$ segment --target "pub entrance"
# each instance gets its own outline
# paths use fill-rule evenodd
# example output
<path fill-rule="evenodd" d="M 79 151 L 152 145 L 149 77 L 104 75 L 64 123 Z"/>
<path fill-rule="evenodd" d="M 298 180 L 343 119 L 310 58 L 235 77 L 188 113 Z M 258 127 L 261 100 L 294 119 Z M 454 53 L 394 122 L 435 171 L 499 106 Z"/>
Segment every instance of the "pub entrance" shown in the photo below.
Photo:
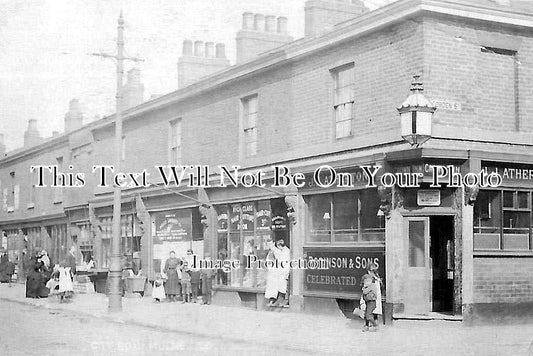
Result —
<path fill-rule="evenodd" d="M 454 288 L 454 216 L 438 216 L 424 217 L 406 217 L 407 254 L 407 267 L 405 313 L 410 314 L 427 314 L 431 312 L 449 313 L 453 312 Z"/>

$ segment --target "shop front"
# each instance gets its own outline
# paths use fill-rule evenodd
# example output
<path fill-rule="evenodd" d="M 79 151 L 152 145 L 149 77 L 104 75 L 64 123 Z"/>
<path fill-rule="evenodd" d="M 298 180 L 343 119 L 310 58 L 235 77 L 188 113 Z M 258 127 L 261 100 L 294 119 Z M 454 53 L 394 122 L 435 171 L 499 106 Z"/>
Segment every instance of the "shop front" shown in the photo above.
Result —
<path fill-rule="evenodd" d="M 312 264 L 300 274 L 301 294 L 303 298 L 303 312 L 329 313 L 342 311 L 348 316 L 359 303 L 362 287 L 362 276 L 368 272 L 371 263 L 378 265 L 378 273 L 383 281 L 382 290 L 383 302 L 387 293 L 385 289 L 386 274 L 385 217 L 380 208 L 381 200 L 376 188 L 365 188 L 366 179 L 361 179 L 354 189 L 322 188 L 309 184 L 308 188 L 300 191 L 303 204 L 305 219 L 299 231 L 304 231 L 302 242 L 303 258 Z M 358 170 L 354 171 L 345 170 L 357 177 Z"/>
<path fill-rule="evenodd" d="M 420 183 L 415 187 L 392 187 L 390 197 L 391 212 L 387 219 L 386 237 L 387 253 L 387 303 L 392 306 L 394 318 L 428 317 L 438 315 L 443 318 L 456 318 L 462 314 L 462 293 L 463 233 L 462 228 L 463 220 L 463 197 L 464 189 L 449 184 L 449 174 L 466 174 L 468 165 L 462 160 L 427 160 L 409 162 L 391 162 L 390 170 L 397 173 L 420 173 Z M 434 174 L 437 166 L 447 166 L 450 170 L 447 175 L 442 174 L 440 184 L 434 184 Z"/>
<path fill-rule="evenodd" d="M 215 292 L 214 302 L 219 304 L 240 305 L 261 309 L 265 304 L 264 294 L 267 281 L 268 268 L 263 268 L 271 247 L 278 240 L 283 240 L 288 248 L 291 248 L 291 239 L 287 214 L 287 208 L 284 198 L 275 198 L 215 205 L 217 219 L 216 240 L 216 255 L 211 257 L 222 261 L 227 260 L 239 262 L 239 268 L 225 270 L 221 269 L 217 270 L 215 281 Z M 248 262 L 253 260 L 259 263 L 248 266 Z"/>

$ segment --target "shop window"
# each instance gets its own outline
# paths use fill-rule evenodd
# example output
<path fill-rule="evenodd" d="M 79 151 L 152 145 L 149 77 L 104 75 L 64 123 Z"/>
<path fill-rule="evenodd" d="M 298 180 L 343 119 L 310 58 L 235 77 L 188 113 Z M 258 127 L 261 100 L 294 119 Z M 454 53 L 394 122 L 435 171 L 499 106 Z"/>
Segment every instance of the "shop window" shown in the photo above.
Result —
<path fill-rule="evenodd" d="M 262 201 L 217 206 L 218 222 L 217 258 L 221 260 L 239 260 L 241 264 L 241 269 L 225 272 L 218 269 L 216 280 L 217 284 L 235 287 L 260 289 L 266 286 L 266 271 L 262 269 L 246 269 L 246 261 L 250 258 L 265 261 L 272 241 L 283 238 L 288 246 L 289 238 L 286 214 L 286 207 L 282 198 Z"/>
<path fill-rule="evenodd" d="M 82 261 L 81 262 L 82 266 L 85 262 L 86 265 L 91 259 L 94 259 L 94 239 L 89 223 L 85 224 L 77 225 L 78 229 L 78 237 L 77 239 Z"/>
<path fill-rule="evenodd" d="M 334 105 L 335 125 L 335 137 L 340 138 L 352 136 L 354 104 L 354 88 L 355 84 L 354 71 L 354 67 L 353 63 L 332 71 L 335 83 Z"/>
<path fill-rule="evenodd" d="M 190 209 L 177 209 L 151 213 L 152 221 L 153 250 L 152 259 L 152 273 L 159 273 L 164 266 L 169 256 L 170 251 L 174 251 L 178 259 L 185 260 L 187 257 L 187 250 L 191 248 L 196 255 L 203 257 L 204 246 L 203 235 L 203 227 L 200 220 L 202 218 L 197 207 Z"/>
<path fill-rule="evenodd" d="M 500 249 L 500 239 L 502 212 L 501 191 L 482 191 L 479 192 L 474 208 L 474 249 Z"/>
<path fill-rule="evenodd" d="M 59 263 L 65 259 L 68 251 L 67 246 L 67 227 L 65 223 L 60 225 L 54 225 L 46 227 L 48 234 L 51 239 L 51 251 L 48 251 L 51 259 L 53 263 Z"/>
<path fill-rule="evenodd" d="M 524 250 L 531 249 L 532 214 L 531 193 L 524 191 L 506 191 L 480 191 L 474 209 L 474 249 L 479 250 Z"/>
<path fill-rule="evenodd" d="M 368 189 L 370 190 L 340 192 L 331 194 L 319 194 L 305 197 L 308 205 L 309 219 L 310 224 L 309 229 L 308 242 L 315 243 L 359 243 L 363 242 L 374 243 L 384 243 L 384 216 L 378 215 L 380 200 L 376 190 Z"/>

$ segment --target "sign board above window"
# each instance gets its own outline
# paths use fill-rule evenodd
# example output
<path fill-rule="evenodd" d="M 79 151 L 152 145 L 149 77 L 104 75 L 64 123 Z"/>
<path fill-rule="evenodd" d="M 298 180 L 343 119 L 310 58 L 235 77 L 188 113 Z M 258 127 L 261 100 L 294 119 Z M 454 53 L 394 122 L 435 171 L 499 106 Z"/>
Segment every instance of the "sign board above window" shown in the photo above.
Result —
<path fill-rule="evenodd" d="M 439 190 L 418 190 L 417 195 L 417 205 L 420 206 L 440 206 L 441 202 L 441 195 Z"/>

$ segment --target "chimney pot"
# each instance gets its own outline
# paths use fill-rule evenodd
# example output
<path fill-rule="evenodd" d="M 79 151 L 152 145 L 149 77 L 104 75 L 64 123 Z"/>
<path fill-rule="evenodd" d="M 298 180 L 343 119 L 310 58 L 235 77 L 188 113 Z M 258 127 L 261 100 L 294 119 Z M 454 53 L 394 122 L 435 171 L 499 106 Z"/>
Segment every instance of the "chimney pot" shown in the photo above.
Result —
<path fill-rule="evenodd" d="M 37 131 L 37 120 L 35 119 L 32 119 L 28 120 L 28 130 L 29 132 L 33 132 Z"/>
<path fill-rule="evenodd" d="M 203 57 L 204 55 L 204 45 L 203 41 L 195 41 L 194 46 L 194 55 L 197 56 Z"/>
<path fill-rule="evenodd" d="M 278 17 L 277 20 L 277 32 L 282 34 L 286 34 L 288 30 L 287 28 L 288 26 L 288 21 L 287 17 Z"/>
<path fill-rule="evenodd" d="M 316 36 L 332 30 L 339 23 L 353 19 L 368 11 L 363 1 L 361 0 L 339 0 L 335 1 L 329 0 L 307 0 L 304 7 L 305 13 L 305 36 Z"/>
<path fill-rule="evenodd" d="M 212 42 L 206 42 L 205 45 L 205 56 L 211 58 L 215 57 L 215 50 L 214 43 Z"/>
<path fill-rule="evenodd" d="M 270 15 L 265 17 L 266 25 L 266 31 L 269 32 L 276 32 L 276 17 L 274 16 L 270 16 Z"/>
<path fill-rule="evenodd" d="M 183 43 L 182 51 L 182 55 L 187 56 L 192 56 L 193 54 L 193 44 L 191 40 L 184 40 Z"/>
<path fill-rule="evenodd" d="M 257 31 L 265 31 L 265 16 L 262 14 L 255 14 L 254 19 L 254 29 Z"/>
<path fill-rule="evenodd" d="M 41 138 L 37 128 L 37 120 L 33 119 L 29 119 L 31 120 L 28 120 L 28 127 L 25 133 L 24 134 L 24 147 L 33 146 L 40 143 L 41 142 Z"/>
<path fill-rule="evenodd" d="M 254 17 L 253 13 L 249 12 L 245 12 L 244 14 L 243 12 L 243 27 L 241 27 L 245 30 L 252 30 L 254 25 Z"/>
<path fill-rule="evenodd" d="M 216 46 L 216 58 L 226 58 L 225 49 L 225 45 L 221 43 L 217 43 Z"/>

